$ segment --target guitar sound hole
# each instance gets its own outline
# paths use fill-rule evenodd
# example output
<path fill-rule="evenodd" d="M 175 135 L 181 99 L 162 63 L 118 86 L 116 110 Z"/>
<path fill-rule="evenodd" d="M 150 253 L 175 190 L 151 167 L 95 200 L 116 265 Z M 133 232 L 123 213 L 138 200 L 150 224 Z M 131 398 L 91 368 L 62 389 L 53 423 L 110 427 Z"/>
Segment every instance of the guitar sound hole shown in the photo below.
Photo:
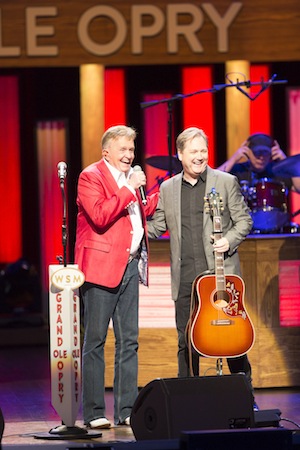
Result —
<path fill-rule="evenodd" d="M 219 290 L 220 291 L 216 291 L 213 298 L 214 304 L 214 306 L 220 309 L 227 307 L 230 301 L 230 299 L 229 295 L 227 291 Z"/>

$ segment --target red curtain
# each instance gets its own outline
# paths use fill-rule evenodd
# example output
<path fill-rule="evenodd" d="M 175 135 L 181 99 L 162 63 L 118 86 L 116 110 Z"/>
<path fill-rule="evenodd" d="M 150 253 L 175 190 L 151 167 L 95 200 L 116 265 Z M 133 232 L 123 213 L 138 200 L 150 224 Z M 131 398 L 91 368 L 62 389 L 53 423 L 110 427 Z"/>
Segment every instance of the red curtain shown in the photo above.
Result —
<path fill-rule="evenodd" d="M 62 233 L 63 209 L 63 198 L 59 183 L 57 166 L 59 162 L 65 161 L 66 155 L 66 126 L 64 121 L 41 121 L 37 123 L 36 135 L 37 133 L 37 142 L 39 185 L 40 229 L 41 269 L 43 288 L 48 292 L 48 270 L 50 264 L 58 264 L 57 256 L 63 256 Z"/>
<path fill-rule="evenodd" d="M 19 99 L 18 78 L 15 76 L 1 76 L 0 79 L 0 178 L 1 217 L 0 226 L 0 263 L 9 263 L 19 259 L 22 255 L 22 227 L 21 194 L 20 159 L 19 124 Z"/>
<path fill-rule="evenodd" d="M 109 69 L 105 69 L 105 73 L 104 77 L 105 81 L 105 85 L 104 89 L 105 95 L 105 112 L 104 116 L 105 122 L 105 129 L 111 126 L 119 124 L 126 124 L 126 105 L 125 82 L 125 70 L 121 68 L 115 69 L 107 68 Z"/>
<path fill-rule="evenodd" d="M 271 127 L 270 97 L 270 89 L 267 89 L 258 96 L 255 100 L 251 101 L 250 108 L 250 134 L 261 132 L 267 134 L 272 134 Z M 270 79 L 270 70 L 269 65 L 257 64 L 255 65 L 251 65 L 250 70 L 250 78 L 252 82 L 258 83 L 265 82 Z M 262 88 L 262 83 L 252 87 L 250 93 L 253 98 Z M 273 137 L 276 139 L 276 136 Z"/>
<path fill-rule="evenodd" d="M 161 103 L 144 109 L 144 150 L 143 148 L 145 169 L 147 177 L 147 190 L 149 194 L 157 191 L 161 182 L 169 176 L 168 170 L 169 166 L 168 156 L 169 152 L 168 147 L 168 114 L 167 103 Z M 171 97 L 171 93 L 167 92 L 161 93 L 156 93 L 146 94 L 142 97 L 144 102 L 160 101 Z M 174 146 L 174 125 L 173 128 L 173 136 L 171 140 L 172 144 L 171 152 L 174 157 L 176 153 Z"/>
<path fill-rule="evenodd" d="M 289 156 L 293 156 L 298 154 L 300 159 L 300 130 L 299 126 L 300 120 L 300 88 L 292 88 L 287 91 L 288 103 L 288 113 L 289 121 L 288 125 L 289 145 L 289 151 L 287 152 Z M 300 195 L 294 192 L 290 192 L 290 200 L 291 212 L 294 213 L 300 211 Z M 292 221 L 300 225 L 300 214 L 298 214 L 292 218 Z M 300 164 L 298 160 L 298 168 Z"/>
<path fill-rule="evenodd" d="M 205 91 L 211 89 L 213 85 L 213 81 L 212 66 L 196 66 L 190 67 L 184 66 L 181 71 L 182 79 L 182 93 L 185 95 L 201 91 L 202 93 L 191 96 L 183 100 L 183 128 L 195 126 L 203 129 L 207 135 L 209 140 L 209 162 L 210 166 L 215 167 L 216 156 L 215 143 L 215 133 L 214 124 L 215 122 L 214 113 L 213 94 Z"/>

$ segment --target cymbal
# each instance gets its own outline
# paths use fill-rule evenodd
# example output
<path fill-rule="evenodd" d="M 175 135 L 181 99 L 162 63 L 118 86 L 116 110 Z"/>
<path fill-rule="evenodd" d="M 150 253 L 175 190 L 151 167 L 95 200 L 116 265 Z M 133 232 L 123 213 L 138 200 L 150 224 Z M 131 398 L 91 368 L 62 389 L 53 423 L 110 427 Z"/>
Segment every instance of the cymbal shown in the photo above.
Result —
<path fill-rule="evenodd" d="M 284 178 L 299 177 L 300 177 L 300 154 L 299 154 L 288 157 L 274 165 L 273 170 L 274 175 L 279 176 Z"/>
<path fill-rule="evenodd" d="M 155 168 L 161 169 L 164 170 L 169 171 L 170 165 L 170 159 L 168 155 L 165 156 L 161 155 L 163 156 L 154 156 L 147 158 L 146 158 L 145 162 L 151 166 Z M 182 171 L 182 165 L 180 161 L 174 156 L 171 157 L 172 172 L 176 174 Z"/>

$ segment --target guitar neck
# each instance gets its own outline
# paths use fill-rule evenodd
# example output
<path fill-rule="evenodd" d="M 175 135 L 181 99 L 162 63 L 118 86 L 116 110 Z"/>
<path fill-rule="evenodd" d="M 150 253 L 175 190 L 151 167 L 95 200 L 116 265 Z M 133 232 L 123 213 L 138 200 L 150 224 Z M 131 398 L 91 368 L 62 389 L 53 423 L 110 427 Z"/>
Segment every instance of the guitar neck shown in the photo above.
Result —
<path fill-rule="evenodd" d="M 225 277 L 224 264 L 224 253 L 215 252 L 215 266 L 216 286 L 216 290 L 219 291 L 225 291 L 226 281 Z M 214 235 L 215 241 L 216 241 L 222 238 L 222 228 L 221 217 L 219 216 L 215 216 L 213 221 L 214 229 Z"/>

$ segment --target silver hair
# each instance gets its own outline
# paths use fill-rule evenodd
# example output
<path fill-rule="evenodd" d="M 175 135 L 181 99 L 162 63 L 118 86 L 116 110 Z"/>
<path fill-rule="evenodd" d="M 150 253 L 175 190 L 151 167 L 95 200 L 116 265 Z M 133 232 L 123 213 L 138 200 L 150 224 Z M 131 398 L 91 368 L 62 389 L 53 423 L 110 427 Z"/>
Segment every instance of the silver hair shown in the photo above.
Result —
<path fill-rule="evenodd" d="M 107 129 L 104 133 L 101 141 L 102 149 L 107 148 L 109 145 L 109 141 L 112 140 L 116 139 L 120 137 L 127 137 L 125 138 L 135 140 L 137 134 L 136 130 L 131 127 L 130 127 L 123 125 L 116 125 L 118 126 L 113 126 Z"/>

